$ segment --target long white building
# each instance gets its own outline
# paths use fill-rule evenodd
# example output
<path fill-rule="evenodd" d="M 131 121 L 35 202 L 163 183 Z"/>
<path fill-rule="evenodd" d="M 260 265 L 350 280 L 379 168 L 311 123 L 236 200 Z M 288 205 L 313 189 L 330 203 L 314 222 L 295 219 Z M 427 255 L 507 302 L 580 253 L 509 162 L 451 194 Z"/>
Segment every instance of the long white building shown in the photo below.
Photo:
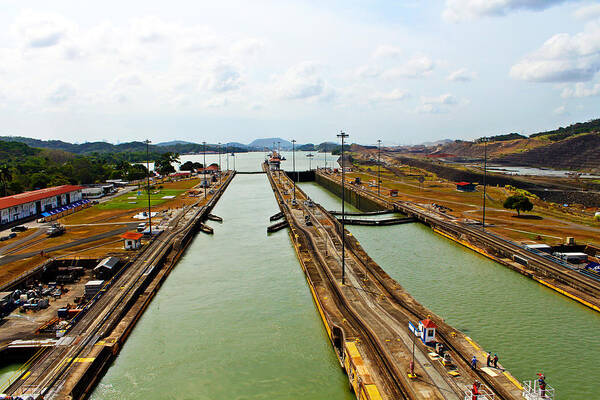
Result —
<path fill-rule="evenodd" d="M 3 225 L 13 222 L 31 217 L 38 217 L 57 209 L 64 208 L 70 208 L 73 204 L 82 200 L 82 186 L 68 185 L 59 186 L 26 192 L 15 195 L 0 198 L 0 224 Z"/>

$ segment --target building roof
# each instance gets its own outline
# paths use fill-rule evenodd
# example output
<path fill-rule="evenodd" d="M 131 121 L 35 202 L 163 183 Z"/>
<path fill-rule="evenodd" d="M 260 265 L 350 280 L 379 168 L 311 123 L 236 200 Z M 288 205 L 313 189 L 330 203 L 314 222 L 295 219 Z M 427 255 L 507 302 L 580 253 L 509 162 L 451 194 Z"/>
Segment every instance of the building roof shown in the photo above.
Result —
<path fill-rule="evenodd" d="M 124 239 L 135 240 L 139 240 L 143 235 L 142 233 L 134 232 L 126 232 L 120 236 Z"/>
<path fill-rule="evenodd" d="M 422 325 L 426 328 L 437 328 L 437 326 L 433 321 L 429 319 L 425 319 L 425 320 L 420 321 Z"/>
<path fill-rule="evenodd" d="M 37 201 L 51 197 L 61 195 L 67 193 L 84 189 L 84 186 L 70 185 L 62 185 L 59 186 L 31 191 L 1 198 L 0 199 L 0 209 L 3 209 Z"/>
<path fill-rule="evenodd" d="M 457 182 L 456 185 L 459 186 L 473 185 L 473 183 L 467 182 L 461 181 L 463 182 Z"/>

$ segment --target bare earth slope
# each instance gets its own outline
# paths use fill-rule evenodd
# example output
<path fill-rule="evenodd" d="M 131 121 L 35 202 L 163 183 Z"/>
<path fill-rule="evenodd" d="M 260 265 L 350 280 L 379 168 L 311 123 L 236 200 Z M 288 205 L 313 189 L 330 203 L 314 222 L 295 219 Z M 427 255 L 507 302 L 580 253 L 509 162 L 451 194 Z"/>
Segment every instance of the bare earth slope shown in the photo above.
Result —
<path fill-rule="evenodd" d="M 591 133 L 571 137 L 561 141 L 554 142 L 542 147 L 537 147 L 528 151 L 509 154 L 500 157 L 495 160 L 504 164 L 544 167 L 560 169 L 587 170 L 600 170 L 600 133 Z"/>

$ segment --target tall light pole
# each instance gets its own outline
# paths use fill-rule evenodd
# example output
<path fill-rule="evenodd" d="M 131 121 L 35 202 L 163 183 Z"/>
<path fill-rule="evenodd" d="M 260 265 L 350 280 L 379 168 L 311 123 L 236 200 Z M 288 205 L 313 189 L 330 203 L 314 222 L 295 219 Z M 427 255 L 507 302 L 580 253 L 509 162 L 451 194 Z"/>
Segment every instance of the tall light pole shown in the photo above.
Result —
<path fill-rule="evenodd" d="M 227 170 L 229 173 L 229 158 L 228 143 L 226 143 L 226 160 Z"/>
<path fill-rule="evenodd" d="M 219 161 L 219 184 L 223 183 L 222 182 L 221 175 L 221 144 L 222 143 L 218 142 Z"/>
<path fill-rule="evenodd" d="M 342 178 L 342 285 L 346 284 L 345 283 L 345 170 L 344 166 L 345 162 L 344 157 L 344 139 L 350 136 L 342 131 L 339 132 L 341 133 L 336 136 L 341 138 L 341 145 L 342 143 L 341 152 L 341 156 Z"/>
<path fill-rule="evenodd" d="M 207 189 L 206 170 L 206 142 L 204 141 L 202 142 L 203 146 L 203 176 L 204 196 L 205 201 L 207 197 Z"/>
<path fill-rule="evenodd" d="M 325 164 L 325 169 L 327 169 L 327 146 L 325 143 L 325 149 L 324 156 L 325 162 L 324 160 Z"/>
<path fill-rule="evenodd" d="M 295 145 L 296 141 L 297 140 L 293 139 L 291 141 L 293 145 L 293 175 L 297 174 L 296 173 L 295 166 Z M 293 201 L 295 204 L 296 200 L 296 182 L 293 178 Z"/>
<path fill-rule="evenodd" d="M 310 153 L 305 157 L 309 158 L 309 171 L 312 170 L 312 158 L 315 156 L 311 153 Z"/>
<path fill-rule="evenodd" d="M 149 159 L 149 144 L 152 142 L 148 139 L 147 139 L 143 142 L 146 143 L 147 163 L 147 190 L 148 204 L 148 208 L 149 226 L 150 238 L 152 238 L 151 212 L 150 186 L 150 180 Z"/>
<path fill-rule="evenodd" d="M 234 152 L 232 152 L 233 162 L 233 170 L 236 171 L 236 157 Z"/>
<path fill-rule="evenodd" d="M 485 232 L 485 223 L 486 201 L 486 189 L 487 167 L 487 144 L 488 138 L 484 137 L 483 139 L 484 143 L 484 175 L 483 184 L 484 188 L 483 193 L 483 211 L 482 228 Z"/>
<path fill-rule="evenodd" d="M 378 174 L 377 191 L 379 196 L 380 194 L 380 181 L 381 183 L 380 174 L 380 163 L 381 145 L 382 140 L 377 140 L 378 144 Z"/>

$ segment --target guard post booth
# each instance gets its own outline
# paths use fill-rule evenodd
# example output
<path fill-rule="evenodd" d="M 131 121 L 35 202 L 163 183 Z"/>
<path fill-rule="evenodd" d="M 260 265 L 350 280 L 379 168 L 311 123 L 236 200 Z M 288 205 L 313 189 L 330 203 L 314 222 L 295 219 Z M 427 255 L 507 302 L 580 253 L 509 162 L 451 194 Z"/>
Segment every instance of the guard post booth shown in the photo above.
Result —
<path fill-rule="evenodd" d="M 144 235 L 142 233 L 134 232 L 127 232 L 121 235 L 122 236 L 120 237 L 124 239 L 124 249 L 127 250 L 136 250 L 140 248 L 141 246 L 141 239 Z"/>
<path fill-rule="evenodd" d="M 426 319 L 419 321 L 418 329 L 420 332 L 420 337 L 423 343 L 427 345 L 431 344 L 436 342 L 436 335 L 435 337 L 437 325 L 430 319 Z"/>

